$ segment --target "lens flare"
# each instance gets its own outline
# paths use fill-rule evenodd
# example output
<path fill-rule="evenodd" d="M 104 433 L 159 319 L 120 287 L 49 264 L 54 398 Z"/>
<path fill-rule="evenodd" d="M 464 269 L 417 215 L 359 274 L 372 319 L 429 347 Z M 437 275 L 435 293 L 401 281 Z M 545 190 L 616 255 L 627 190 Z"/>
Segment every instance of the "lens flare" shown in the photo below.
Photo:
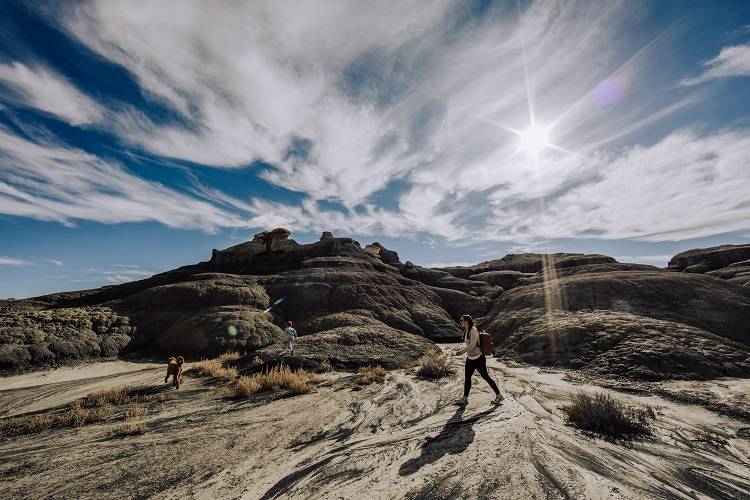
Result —
<path fill-rule="evenodd" d="M 278 305 L 282 303 L 285 299 L 286 298 L 282 297 L 273 302 L 269 307 L 264 310 L 264 313 L 266 313 L 270 312 L 273 308 L 273 307 Z"/>
<path fill-rule="evenodd" d="M 229 336 L 233 337 L 237 335 L 238 333 L 238 328 L 234 325 L 229 325 L 227 329 L 228 333 Z"/>

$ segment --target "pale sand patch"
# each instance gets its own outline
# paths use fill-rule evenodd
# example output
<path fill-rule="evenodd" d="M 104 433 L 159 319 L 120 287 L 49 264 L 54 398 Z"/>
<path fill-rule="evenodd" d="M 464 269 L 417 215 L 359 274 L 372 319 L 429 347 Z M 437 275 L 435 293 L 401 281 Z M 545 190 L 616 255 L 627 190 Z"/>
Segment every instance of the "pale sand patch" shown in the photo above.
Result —
<path fill-rule="evenodd" d="M 238 401 L 221 397 L 221 389 L 202 380 L 187 378 L 173 400 L 153 409 L 144 420 L 146 434 L 111 440 L 108 425 L 56 430 L 0 441 L 0 487 L 6 497 L 115 498 L 142 496 L 161 498 L 420 498 L 468 497 L 473 498 L 598 498 L 689 497 L 741 498 L 750 494 L 750 462 L 746 430 L 750 423 L 692 404 L 681 403 L 655 396 L 612 391 L 616 397 L 628 403 L 653 405 L 659 414 L 653 439 L 618 444 L 590 437 L 565 425 L 559 407 L 567 403 L 574 390 L 606 390 L 567 381 L 563 373 L 529 368 L 510 368 L 492 359 L 487 365 L 508 399 L 499 407 L 490 406 L 491 390 L 477 377 L 468 407 L 460 408 L 450 404 L 462 389 L 461 358 L 453 358 L 457 374 L 436 382 L 420 380 L 409 370 L 389 372 L 384 383 L 367 385 L 360 391 L 350 391 L 352 374 L 333 373 L 325 376 L 335 381 L 304 395 L 274 400 L 274 395 L 262 394 Z M 141 372 L 120 373 L 111 379 L 111 386 L 131 377 L 157 385 L 163 382 L 163 372 L 157 368 Z M 695 439 L 698 429 L 727 436 L 727 445 L 720 446 Z M 63 392 L 80 392 L 87 381 L 79 379 L 51 385 Z M 61 400 L 59 394 L 40 397 L 38 405 Z M 731 393 L 745 382 L 721 381 Z M 12 392 L 17 399 L 38 386 Z M 95 369 L 91 384 L 99 386 L 101 379 Z M 712 382 L 704 386 L 721 392 L 721 386 Z"/>

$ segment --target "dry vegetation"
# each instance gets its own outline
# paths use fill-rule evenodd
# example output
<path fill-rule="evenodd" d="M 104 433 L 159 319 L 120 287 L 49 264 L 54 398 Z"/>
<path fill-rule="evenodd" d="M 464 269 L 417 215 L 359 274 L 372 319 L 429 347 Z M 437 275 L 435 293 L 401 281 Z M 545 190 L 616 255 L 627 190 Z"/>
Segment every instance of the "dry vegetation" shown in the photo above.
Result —
<path fill-rule="evenodd" d="M 319 371 L 323 372 L 327 372 L 331 371 L 332 367 L 330 360 L 327 359 L 320 363 Z"/>
<path fill-rule="evenodd" d="M 651 420 L 655 420 L 655 412 L 649 407 L 641 408 L 628 406 L 605 393 L 597 393 L 593 395 L 580 392 L 573 395 L 572 403 L 562 409 L 566 416 L 567 423 L 575 427 L 611 438 L 629 438 L 648 435 L 652 434 Z"/>
<path fill-rule="evenodd" d="M 318 381 L 317 377 L 314 374 L 307 372 L 303 369 L 292 370 L 286 365 L 282 364 L 265 372 L 247 377 L 241 377 L 238 381 L 235 390 L 236 397 L 247 397 L 260 392 L 270 392 L 285 389 L 290 390 L 292 394 L 303 394 L 309 392 L 310 386 Z"/>
<path fill-rule="evenodd" d="M 223 365 L 226 360 L 232 360 L 237 358 L 228 358 L 224 360 L 222 358 L 229 354 L 233 355 L 237 353 L 229 353 L 210 360 L 204 360 L 196 364 L 185 372 L 198 377 L 207 377 L 217 379 L 225 382 L 232 381 L 238 378 L 239 374 L 236 368 L 231 367 L 226 369 Z"/>
<path fill-rule="evenodd" d="M 146 403 L 163 402 L 173 399 L 172 392 L 162 392 L 150 394 L 145 392 L 141 389 L 123 386 L 119 386 L 112 388 L 95 392 L 86 396 L 81 400 L 81 404 L 86 407 L 99 407 L 107 405 L 115 405 Z"/>
<path fill-rule="evenodd" d="M 223 354 L 222 354 L 216 358 L 214 358 L 222 363 L 238 360 L 240 356 L 239 352 L 235 351 L 231 351 Z"/>
<path fill-rule="evenodd" d="M 368 366 L 360 368 L 355 379 L 355 385 L 366 385 L 372 383 L 383 383 L 386 375 L 386 370 L 381 366 Z"/>
<path fill-rule="evenodd" d="M 129 421 L 127 419 L 124 423 L 118 426 L 112 430 L 111 435 L 113 437 L 122 437 L 145 434 L 146 430 L 145 426 L 142 422 L 134 421 Z"/>
<path fill-rule="evenodd" d="M 719 448 L 725 446 L 729 443 L 728 440 L 719 435 L 707 431 L 701 430 L 695 431 L 695 436 L 694 440 L 700 442 L 706 443 L 712 446 Z"/>
<path fill-rule="evenodd" d="M 125 425 L 132 427 L 142 424 L 133 421 L 149 414 L 146 404 L 164 402 L 172 398 L 172 393 L 159 393 L 151 394 L 143 393 L 135 388 L 121 386 L 92 393 L 72 403 L 67 409 L 60 411 L 51 411 L 34 415 L 27 415 L 0 420 L 0 436 L 6 436 L 36 433 L 48 429 L 64 427 L 78 427 L 89 424 L 110 420 L 114 413 L 114 407 L 124 405 L 133 405 L 124 412 Z"/>
<path fill-rule="evenodd" d="M 418 362 L 417 375 L 424 378 L 437 379 L 449 375 L 453 372 L 451 365 L 451 361 L 447 356 L 440 352 L 431 352 L 419 358 Z"/>
<path fill-rule="evenodd" d="M 105 420 L 112 416 L 114 410 L 110 404 L 94 408 L 86 408 L 82 406 L 80 401 L 75 401 L 70 408 L 61 412 L 49 412 L 41 414 L 11 418 L 0 421 L 0 435 L 6 436 L 35 433 L 48 429 L 60 427 L 79 427 L 88 424 Z"/>

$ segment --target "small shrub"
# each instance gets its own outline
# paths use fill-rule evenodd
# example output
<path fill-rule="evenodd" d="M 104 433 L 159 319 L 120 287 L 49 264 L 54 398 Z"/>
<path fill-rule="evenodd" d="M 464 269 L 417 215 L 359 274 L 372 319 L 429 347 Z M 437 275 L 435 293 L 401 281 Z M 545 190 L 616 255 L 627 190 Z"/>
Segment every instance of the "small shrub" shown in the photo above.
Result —
<path fill-rule="evenodd" d="M 385 379 L 386 374 L 386 370 L 381 366 L 367 366 L 359 369 L 356 379 L 356 383 L 360 385 L 366 385 L 372 383 L 383 383 Z"/>
<path fill-rule="evenodd" d="M 258 356 L 257 355 L 252 359 L 251 364 L 251 366 L 259 366 L 263 364 L 264 363 L 262 359 Z"/>
<path fill-rule="evenodd" d="M 418 362 L 417 375 L 424 378 L 437 379 L 448 375 L 452 373 L 451 360 L 445 355 L 439 352 L 431 352 L 419 358 Z"/>
<path fill-rule="evenodd" d="M 331 371 L 332 367 L 330 360 L 326 359 L 320 363 L 320 367 L 319 368 L 321 372 L 327 372 Z"/>
<path fill-rule="evenodd" d="M 643 408 L 630 407 L 605 393 L 599 393 L 592 395 L 580 392 L 573 395 L 572 404 L 561 409 L 566 415 L 567 423 L 580 429 L 603 435 L 612 438 L 628 438 L 643 435 L 648 435 L 652 433 L 650 420 L 655 419 L 655 415 L 651 407 Z"/>
<path fill-rule="evenodd" d="M 195 365 L 186 372 L 194 375 L 198 377 L 205 377 L 214 378 L 223 381 L 231 381 L 238 378 L 239 374 L 236 368 L 223 368 L 223 362 L 218 359 L 213 359 L 211 360 L 205 360 L 195 364 Z"/>

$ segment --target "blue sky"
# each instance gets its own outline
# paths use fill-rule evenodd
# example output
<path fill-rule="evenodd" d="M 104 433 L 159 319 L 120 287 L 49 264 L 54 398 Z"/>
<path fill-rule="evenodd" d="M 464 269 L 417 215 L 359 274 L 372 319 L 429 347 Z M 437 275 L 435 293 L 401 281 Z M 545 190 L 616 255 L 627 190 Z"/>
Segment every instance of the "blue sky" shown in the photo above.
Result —
<path fill-rule="evenodd" d="M 324 229 L 368 243 L 377 240 L 422 266 L 471 263 L 524 251 L 602 252 L 622 260 L 665 266 L 668 257 L 684 249 L 750 240 L 750 2 L 431 1 L 367 2 L 236 2 L 103 0 L 54 2 L 1 2 L 0 7 L 0 297 L 24 297 L 122 282 L 210 258 L 210 251 L 244 241 L 260 230 L 287 226 L 299 242 L 315 241 Z"/>

